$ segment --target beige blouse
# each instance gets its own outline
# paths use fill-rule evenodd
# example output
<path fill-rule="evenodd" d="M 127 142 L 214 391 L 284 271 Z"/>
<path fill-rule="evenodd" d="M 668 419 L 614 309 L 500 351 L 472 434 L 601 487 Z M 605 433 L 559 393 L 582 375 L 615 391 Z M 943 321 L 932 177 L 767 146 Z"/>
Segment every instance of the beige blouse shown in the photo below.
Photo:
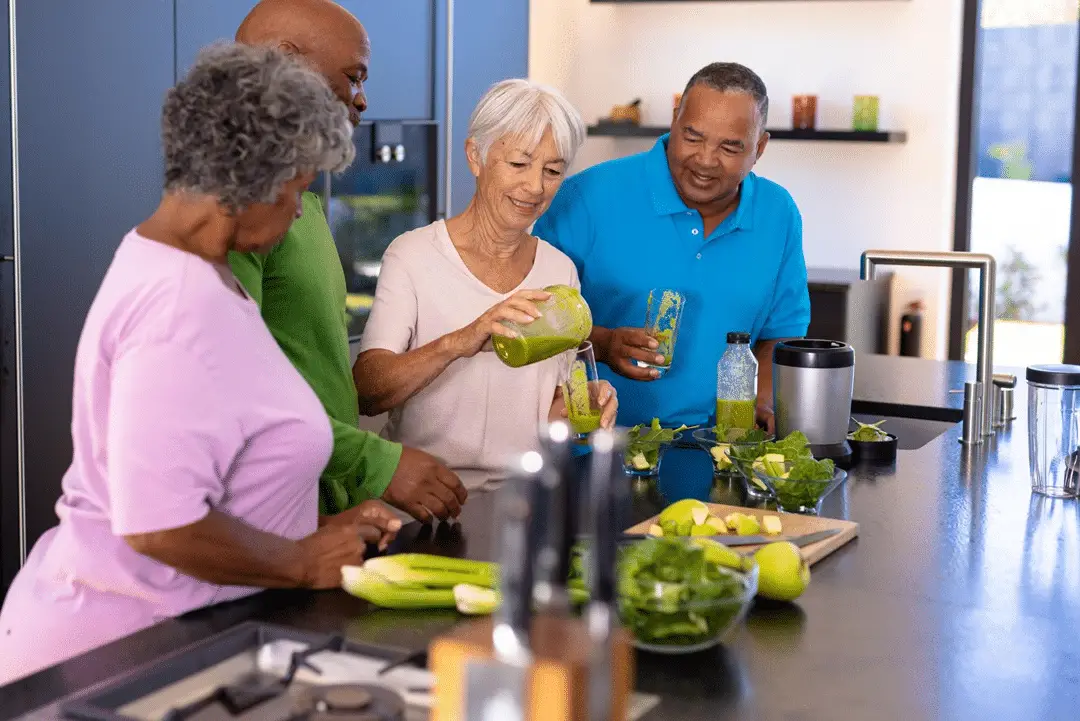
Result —
<path fill-rule="evenodd" d="M 383 437 L 429 452 L 457 471 L 472 469 L 499 472 L 516 457 L 539 446 L 539 425 L 546 421 L 567 358 L 566 354 L 521 368 L 509 368 L 489 349 L 469 358 L 455 360 L 439 377 L 391 413 Z M 570 258 L 543 240 L 538 241 L 534 265 L 519 287 L 510 293 L 500 294 L 482 283 L 468 269 L 451 240 L 443 220 L 404 234 L 393 241 L 384 255 L 374 302 L 362 339 L 361 350 L 384 349 L 399 353 L 415 349 L 469 324 L 494 305 L 518 291 L 560 284 L 581 288 L 577 272 Z"/>

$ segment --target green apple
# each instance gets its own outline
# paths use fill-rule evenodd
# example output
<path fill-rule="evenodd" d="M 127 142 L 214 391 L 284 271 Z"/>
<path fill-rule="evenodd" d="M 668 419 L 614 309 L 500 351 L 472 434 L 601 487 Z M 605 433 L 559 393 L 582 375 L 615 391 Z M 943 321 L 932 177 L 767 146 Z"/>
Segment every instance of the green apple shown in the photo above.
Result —
<path fill-rule="evenodd" d="M 695 524 L 694 511 L 704 512 L 706 519 L 708 515 L 708 507 L 701 501 L 694 499 L 684 499 L 673 504 L 664 509 L 656 521 L 662 526 L 672 522 L 680 526 L 687 525 L 687 531 Z"/>
<path fill-rule="evenodd" d="M 710 563 L 746 572 L 754 563 L 752 559 L 737 552 L 720 542 L 706 538 L 695 538 L 693 542 L 704 550 L 705 560 Z"/>
<path fill-rule="evenodd" d="M 753 556 L 759 567 L 758 595 L 764 598 L 782 601 L 793 601 L 801 595 L 809 583 L 811 575 L 809 567 L 803 558 L 798 547 L 789 542 L 774 542 L 760 548 Z"/>

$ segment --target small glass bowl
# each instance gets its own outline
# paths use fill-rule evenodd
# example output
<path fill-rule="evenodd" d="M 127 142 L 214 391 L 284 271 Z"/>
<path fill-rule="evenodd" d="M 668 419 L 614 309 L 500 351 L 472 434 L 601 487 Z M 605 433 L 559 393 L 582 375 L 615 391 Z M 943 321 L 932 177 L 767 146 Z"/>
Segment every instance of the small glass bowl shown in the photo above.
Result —
<path fill-rule="evenodd" d="M 702 651 L 721 643 L 728 634 L 745 616 L 752 604 L 757 591 L 759 570 L 755 562 L 746 572 L 712 564 L 709 568 L 710 578 L 693 583 L 663 581 L 650 576 L 640 576 L 630 579 L 620 577 L 618 600 L 620 621 L 633 634 L 637 648 L 661 654 L 687 654 Z M 691 538 L 646 539 L 638 543 L 656 543 L 690 545 L 695 543 Z"/>
<path fill-rule="evenodd" d="M 713 449 L 722 445 L 726 445 L 730 448 L 750 447 L 774 440 L 774 436 L 769 436 L 762 441 L 750 442 L 731 441 L 719 441 L 714 428 L 702 428 L 693 431 L 692 436 L 695 442 L 712 457 L 715 479 L 728 482 L 736 480 L 745 487 L 746 493 L 751 500 L 762 500 L 771 497 L 771 493 L 766 489 L 759 488 L 755 484 L 748 482 L 749 467 L 743 468 L 745 464 L 732 460 L 729 465 L 720 468 L 717 460 L 713 454 Z"/>
<path fill-rule="evenodd" d="M 682 431 L 674 434 L 672 442 L 650 443 L 650 452 L 641 453 L 645 458 L 646 463 L 641 465 L 634 448 L 634 441 L 631 439 L 624 455 L 624 470 L 627 475 L 639 477 L 658 476 L 660 464 L 664 454 L 669 447 L 680 440 L 683 436 Z M 655 452 L 655 463 L 653 463 L 652 452 Z M 655 445 L 655 451 L 651 450 Z"/>
<path fill-rule="evenodd" d="M 833 490 L 846 480 L 847 472 L 835 467 L 832 479 L 819 481 L 795 480 L 773 476 L 757 468 L 751 468 L 752 476 L 748 476 L 751 485 L 765 486 L 774 500 L 779 511 L 812 515 L 818 514 L 822 500 Z M 788 473 L 793 465 L 791 461 L 786 461 L 783 465 L 784 474 Z"/>

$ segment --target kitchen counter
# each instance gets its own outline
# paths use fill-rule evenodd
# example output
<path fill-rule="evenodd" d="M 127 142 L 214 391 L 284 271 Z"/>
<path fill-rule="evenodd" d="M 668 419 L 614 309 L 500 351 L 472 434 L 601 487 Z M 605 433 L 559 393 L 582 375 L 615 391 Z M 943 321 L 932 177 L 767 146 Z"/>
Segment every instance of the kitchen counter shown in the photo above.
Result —
<path fill-rule="evenodd" d="M 1017 389 L 1017 421 L 973 450 L 960 446 L 957 426 L 916 451 L 901 451 L 894 465 L 853 468 L 848 480 L 825 500 L 823 515 L 859 521 L 859 537 L 813 567 L 811 586 L 795 604 L 759 603 L 724 647 L 682 658 L 638 654 L 637 688 L 663 697 L 647 720 L 706 719 L 864 721 L 878 719 L 965 721 L 972 719 L 1075 719 L 1080 708 L 1080 503 L 1031 496 L 1028 476 L 1023 382 Z M 19 715 L 250 618 L 321 631 L 342 631 L 355 640 L 418 648 L 458 620 L 453 612 L 422 613 L 376 610 L 342 592 L 270 592 L 164 623 L 0 690 L 0 716 Z M 918 408 L 922 402 L 954 405 L 946 391 L 969 371 L 960 364 L 861 358 L 860 400 Z M 401 539 L 404 546 L 484 558 L 492 556 L 492 495 L 475 493 L 466 506 L 457 533 L 409 526 Z M 633 514 L 644 517 L 668 499 L 725 493 L 712 488 L 709 459 L 702 451 L 675 449 L 664 459 L 659 487 L 638 486 Z M 32 714 L 35 719 L 57 718 L 55 704 Z"/>

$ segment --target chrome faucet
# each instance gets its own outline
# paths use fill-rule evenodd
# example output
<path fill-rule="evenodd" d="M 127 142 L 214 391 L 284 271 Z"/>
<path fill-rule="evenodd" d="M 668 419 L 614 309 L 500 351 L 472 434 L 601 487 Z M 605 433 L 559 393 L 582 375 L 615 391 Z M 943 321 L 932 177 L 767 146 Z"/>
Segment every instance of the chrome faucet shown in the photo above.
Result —
<path fill-rule="evenodd" d="M 992 382 L 993 366 L 993 328 L 995 316 L 996 278 L 996 260 L 989 254 L 967 252 L 866 250 L 861 257 L 861 277 L 865 280 L 873 279 L 876 265 L 936 267 L 951 269 L 975 269 L 979 271 L 979 297 L 976 374 L 976 380 L 981 383 L 982 401 L 982 436 L 988 436 L 993 432 L 994 386 Z"/>

